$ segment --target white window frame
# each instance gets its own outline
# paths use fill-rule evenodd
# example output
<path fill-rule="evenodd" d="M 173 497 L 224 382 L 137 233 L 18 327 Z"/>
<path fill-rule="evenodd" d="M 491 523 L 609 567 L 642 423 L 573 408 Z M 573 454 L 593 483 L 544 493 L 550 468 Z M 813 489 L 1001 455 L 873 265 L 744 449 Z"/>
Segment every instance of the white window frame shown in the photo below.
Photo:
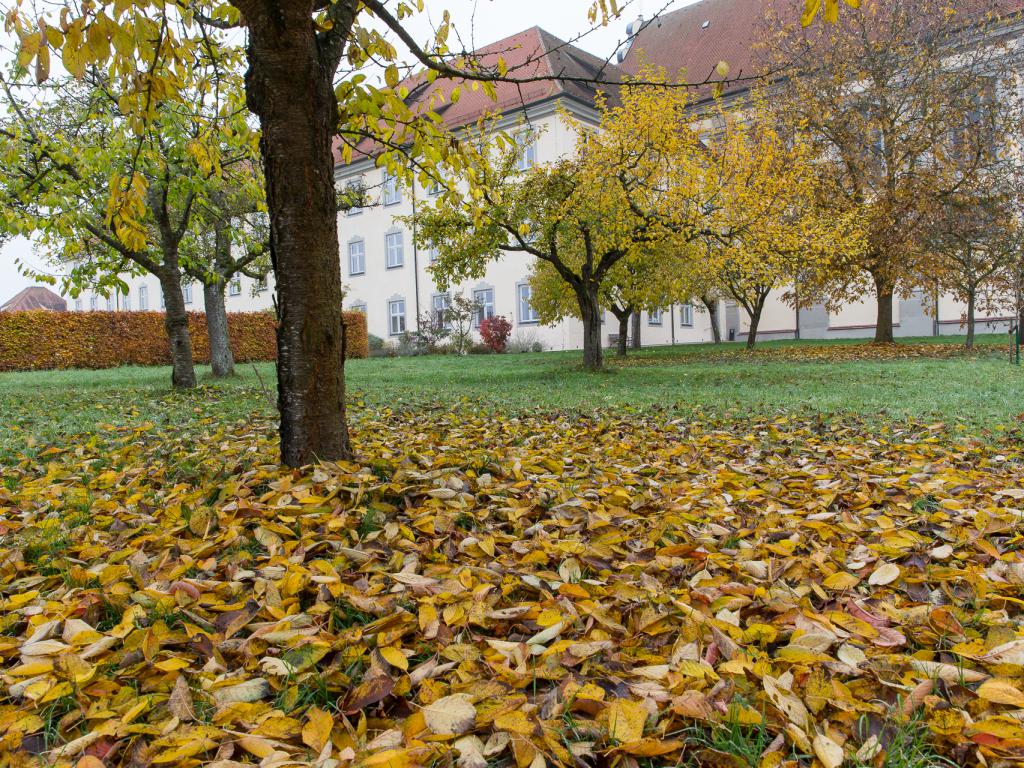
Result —
<path fill-rule="evenodd" d="M 89 301 L 89 311 L 98 311 L 98 297 L 95 295 L 91 295 Z"/>
<path fill-rule="evenodd" d="M 431 298 L 431 317 L 436 326 L 448 328 L 450 324 L 450 319 L 447 314 L 452 304 L 452 298 L 450 293 L 434 293 Z"/>
<path fill-rule="evenodd" d="M 261 293 L 267 289 L 267 281 L 266 277 L 258 278 L 254 283 L 254 290 L 257 294 Z"/>
<path fill-rule="evenodd" d="M 406 321 L 405 298 L 393 299 L 388 301 L 388 326 L 389 336 L 401 336 L 406 330 Z"/>
<path fill-rule="evenodd" d="M 477 308 L 475 316 L 474 327 L 479 328 L 484 318 L 495 317 L 495 310 L 494 289 L 489 287 L 487 288 L 478 288 L 473 291 L 473 300 L 477 304 Z M 489 294 L 489 300 L 481 297 Z"/>
<path fill-rule="evenodd" d="M 528 282 L 522 282 L 516 284 L 516 290 L 518 321 L 520 325 L 531 325 L 540 324 L 539 315 L 530 302 L 532 298 L 532 288 Z M 524 297 L 524 288 L 527 293 Z"/>
<path fill-rule="evenodd" d="M 138 288 L 138 305 L 139 311 L 148 311 L 148 287 L 144 285 L 140 285 Z"/>
<path fill-rule="evenodd" d="M 75 311 L 81 312 L 83 308 L 83 302 L 81 298 L 75 298 L 74 303 Z"/>
<path fill-rule="evenodd" d="M 228 286 L 228 295 L 233 297 L 241 295 L 242 287 L 241 280 L 241 276 L 236 274 L 230 279 Z"/>
<path fill-rule="evenodd" d="M 693 327 L 694 323 L 693 320 L 694 308 L 692 303 L 685 303 L 680 306 L 680 327 Z"/>
<path fill-rule="evenodd" d="M 366 302 L 362 301 L 356 301 L 351 304 L 348 311 L 355 312 L 360 312 L 367 315 L 367 306 Z"/>
<path fill-rule="evenodd" d="M 182 291 L 183 303 L 186 305 L 190 305 L 192 302 L 192 286 L 191 282 L 182 284 Z"/>
<path fill-rule="evenodd" d="M 385 266 L 387 270 L 398 269 L 404 267 L 404 238 L 402 230 L 396 230 L 385 233 Z M 398 258 L 396 263 L 392 260 L 393 253 L 397 253 Z M 395 242 L 397 242 L 397 248 L 393 247 Z"/>
<path fill-rule="evenodd" d="M 130 289 L 126 289 L 126 291 L 122 294 L 121 311 L 131 311 L 131 306 Z"/>
<path fill-rule="evenodd" d="M 663 322 L 663 310 L 660 308 L 648 311 L 648 320 L 649 326 L 662 326 Z"/>
<path fill-rule="evenodd" d="M 366 274 L 366 255 L 365 240 L 361 238 L 354 238 L 347 243 L 349 276 L 356 276 Z M 359 261 L 357 265 L 353 261 L 354 257 L 358 257 Z"/>
<path fill-rule="evenodd" d="M 111 312 L 109 311 L 114 311 L 114 299 L 110 296 L 106 296 L 106 311 Z"/>
<path fill-rule="evenodd" d="M 537 157 L 537 152 L 536 137 L 532 131 L 528 129 L 518 132 L 514 137 L 516 145 L 518 149 L 516 165 L 517 170 L 522 172 L 528 170 L 536 165 Z"/>
<path fill-rule="evenodd" d="M 382 187 L 381 198 L 383 206 L 391 206 L 402 202 L 401 190 L 398 181 L 398 176 L 390 174 L 387 169 L 384 169 L 382 175 Z"/>

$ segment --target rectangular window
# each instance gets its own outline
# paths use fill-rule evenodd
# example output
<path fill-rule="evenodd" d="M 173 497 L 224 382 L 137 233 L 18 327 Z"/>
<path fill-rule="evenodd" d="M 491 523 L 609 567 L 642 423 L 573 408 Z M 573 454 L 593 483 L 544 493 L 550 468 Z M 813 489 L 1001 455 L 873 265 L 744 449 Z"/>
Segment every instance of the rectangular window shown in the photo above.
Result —
<path fill-rule="evenodd" d="M 140 311 L 148 311 L 148 289 L 145 285 L 138 288 L 138 306 Z"/>
<path fill-rule="evenodd" d="M 401 202 L 401 194 L 398 177 L 384 170 L 382 180 L 382 201 L 385 206 L 396 204 Z"/>
<path fill-rule="evenodd" d="M 389 327 L 389 335 L 394 336 L 404 333 L 406 328 L 405 303 L 404 299 L 389 301 L 388 305 Z"/>
<path fill-rule="evenodd" d="M 192 302 L 192 283 L 187 283 L 182 285 L 182 291 L 183 301 L 185 305 L 190 305 Z"/>
<path fill-rule="evenodd" d="M 262 277 L 255 281 L 254 289 L 257 294 L 262 292 L 267 289 L 267 281 L 266 277 Z"/>
<path fill-rule="evenodd" d="M 74 305 L 75 309 L 75 311 L 82 311 L 83 307 L 83 303 L 81 298 L 77 298 L 79 299 L 75 299 Z"/>
<path fill-rule="evenodd" d="M 515 135 L 515 139 L 519 152 L 517 162 L 517 169 L 522 172 L 533 167 L 536 163 L 536 143 L 534 135 L 529 131 L 523 131 Z"/>
<path fill-rule="evenodd" d="M 348 250 L 349 272 L 350 276 L 360 275 L 365 273 L 365 242 L 362 240 L 355 240 L 348 243 Z"/>
<path fill-rule="evenodd" d="M 367 308 L 366 304 L 361 302 L 356 302 L 351 305 L 349 311 L 356 312 L 360 312 L 366 315 Z"/>
<path fill-rule="evenodd" d="M 532 306 L 531 302 L 532 294 L 532 287 L 527 283 L 517 285 L 519 320 L 520 324 L 535 323 L 539 322 L 539 316 Z"/>
<path fill-rule="evenodd" d="M 98 308 L 98 299 L 95 295 L 90 297 L 89 303 L 89 307 L 90 311 L 96 311 Z"/>
<path fill-rule="evenodd" d="M 680 324 L 684 327 L 693 327 L 693 304 L 687 303 L 680 306 Z"/>
<path fill-rule="evenodd" d="M 126 292 L 122 294 L 122 307 L 121 307 L 123 311 L 131 311 L 131 306 L 130 293 Z"/>
<path fill-rule="evenodd" d="M 109 313 L 109 311 L 113 311 L 114 307 L 114 303 L 112 298 L 108 296 L 106 299 L 106 309 Z"/>
<path fill-rule="evenodd" d="M 441 294 L 435 294 L 432 298 L 432 320 L 436 327 L 447 327 L 449 323 L 449 315 L 448 311 L 451 305 L 451 298 L 449 294 L 445 293 Z"/>
<path fill-rule="evenodd" d="M 241 277 L 235 274 L 229 282 L 228 291 L 229 296 L 239 296 L 241 293 Z"/>
<path fill-rule="evenodd" d="M 402 232 L 386 233 L 386 269 L 392 269 L 404 266 L 403 238 Z"/>
<path fill-rule="evenodd" d="M 428 195 L 433 197 L 440 195 L 444 191 L 444 187 L 441 181 L 437 180 L 432 180 L 428 185 L 426 190 Z"/>
<path fill-rule="evenodd" d="M 436 247 L 430 247 L 427 251 L 428 264 L 433 264 L 437 261 L 438 255 L 438 251 Z"/>
<path fill-rule="evenodd" d="M 476 289 L 473 294 L 474 301 L 477 306 L 475 322 L 475 326 L 479 327 L 482 321 L 486 318 L 494 317 L 495 313 L 494 298 L 494 289 Z"/>
<path fill-rule="evenodd" d="M 656 326 L 662 326 L 662 309 L 658 308 L 659 309 L 650 310 L 648 313 L 649 325 Z"/>

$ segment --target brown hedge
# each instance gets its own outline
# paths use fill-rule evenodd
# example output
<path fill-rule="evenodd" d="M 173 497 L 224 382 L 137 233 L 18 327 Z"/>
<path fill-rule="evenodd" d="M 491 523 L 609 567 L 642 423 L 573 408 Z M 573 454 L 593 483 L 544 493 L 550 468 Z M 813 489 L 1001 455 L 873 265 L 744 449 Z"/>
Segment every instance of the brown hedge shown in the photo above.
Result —
<path fill-rule="evenodd" d="M 0 313 L 0 371 L 83 368 L 106 368 L 124 365 L 165 365 L 170 363 L 169 347 L 164 327 L 163 312 L 50 312 L 37 310 L 20 312 Z M 275 317 L 268 312 L 228 313 L 229 333 L 236 362 L 276 360 Z M 344 312 L 347 358 L 368 357 L 368 340 L 365 315 L 358 312 Z M 210 361 L 204 313 L 190 313 L 189 320 L 194 356 L 197 364 Z"/>

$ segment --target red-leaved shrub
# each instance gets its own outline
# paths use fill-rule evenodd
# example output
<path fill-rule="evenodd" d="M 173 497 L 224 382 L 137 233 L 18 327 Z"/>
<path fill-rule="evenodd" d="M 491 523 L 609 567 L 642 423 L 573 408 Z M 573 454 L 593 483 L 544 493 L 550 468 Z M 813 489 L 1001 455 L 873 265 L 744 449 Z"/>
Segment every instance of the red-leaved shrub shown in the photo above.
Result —
<path fill-rule="evenodd" d="M 503 353 L 506 348 L 507 342 L 512 330 L 512 324 L 503 316 L 486 317 L 481 321 L 479 331 L 484 344 L 496 353 Z"/>

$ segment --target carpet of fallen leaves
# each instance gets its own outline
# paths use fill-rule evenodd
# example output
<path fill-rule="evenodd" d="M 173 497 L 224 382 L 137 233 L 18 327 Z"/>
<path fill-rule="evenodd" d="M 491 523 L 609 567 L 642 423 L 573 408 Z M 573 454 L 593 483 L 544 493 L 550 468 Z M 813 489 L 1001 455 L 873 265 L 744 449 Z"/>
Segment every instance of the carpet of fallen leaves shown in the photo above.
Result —
<path fill-rule="evenodd" d="M 1009 766 L 1024 760 L 1024 495 L 1021 451 L 1011 442 L 959 440 L 935 424 L 880 428 L 840 419 L 697 425 L 661 417 L 582 417 L 556 413 L 499 422 L 439 411 L 364 414 L 355 425 L 360 460 L 291 471 L 279 468 L 269 422 L 208 427 L 202 436 L 144 427 L 68 442 L 4 468 L 0 497 L 0 764 L 71 766 L 375 766 L 456 765 L 461 768 L 571 766 L 896 766 L 886 755 L 918 745 L 965 765 Z"/>
<path fill-rule="evenodd" d="M 608 355 L 607 362 L 614 366 L 636 366 L 687 363 L 748 362 L 807 362 L 840 363 L 861 361 L 878 362 L 906 360 L 1004 356 L 1009 359 L 1009 344 L 979 343 L 971 349 L 957 343 L 920 343 L 900 342 L 883 344 L 865 343 L 818 344 L 797 344 L 785 346 L 762 346 L 749 350 L 740 344 L 701 350 L 699 355 L 691 353 L 660 354 L 619 358 Z"/>

